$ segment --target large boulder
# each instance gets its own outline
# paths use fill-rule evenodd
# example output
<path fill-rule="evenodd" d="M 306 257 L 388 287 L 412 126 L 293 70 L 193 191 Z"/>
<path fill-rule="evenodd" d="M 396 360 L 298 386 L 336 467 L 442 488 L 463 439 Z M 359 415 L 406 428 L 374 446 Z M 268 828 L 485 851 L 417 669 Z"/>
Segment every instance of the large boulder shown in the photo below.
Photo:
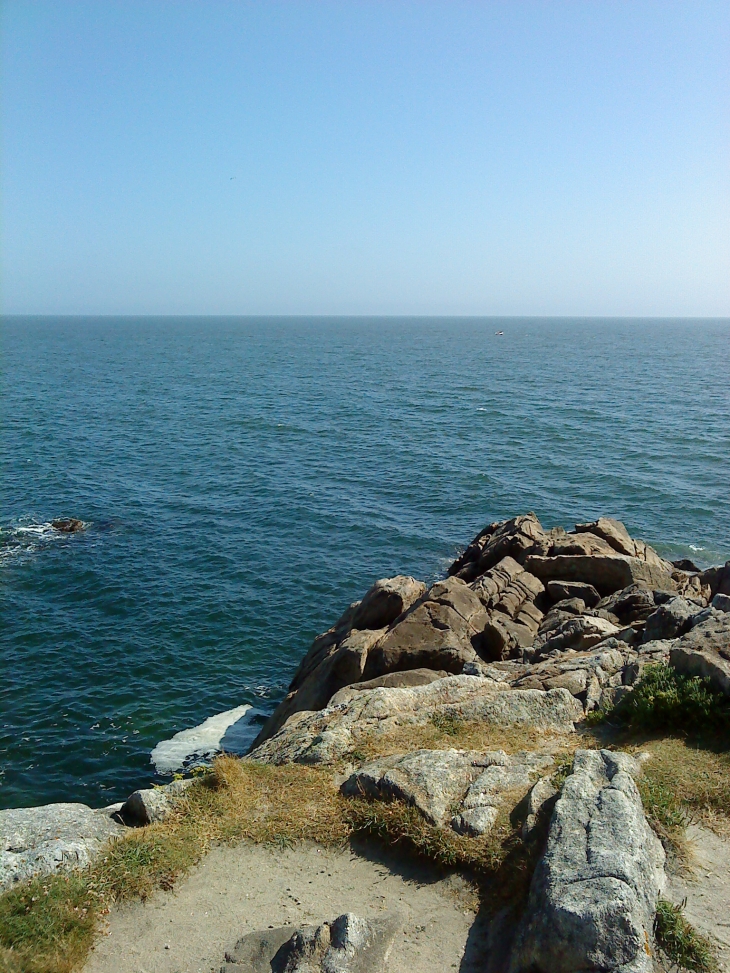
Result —
<path fill-rule="evenodd" d="M 542 657 L 557 653 L 561 653 L 569 649 L 580 651 L 586 650 L 608 638 L 616 635 L 619 631 L 618 627 L 604 618 L 587 615 L 577 617 L 571 616 L 556 628 L 551 630 L 535 643 L 535 656 Z"/>
<path fill-rule="evenodd" d="M 634 779 L 639 765 L 628 755 L 604 751 L 577 751 L 571 775 L 567 779 L 552 814 L 546 849 L 533 874 L 526 912 L 514 945 L 509 973 L 584 973 L 653 973 L 653 923 L 657 899 L 662 888 L 664 856 L 663 847 L 647 823 Z"/>
<path fill-rule="evenodd" d="M 175 807 L 176 803 L 194 782 L 194 777 L 174 781 L 166 785 L 134 791 L 119 809 L 119 817 L 128 827 L 141 827 L 164 820 L 168 817 Z"/>
<path fill-rule="evenodd" d="M 644 641 L 650 641 L 672 639 L 684 634 L 691 627 L 692 619 L 698 612 L 698 607 L 681 597 L 677 596 L 664 603 L 648 616 L 644 630 Z"/>
<path fill-rule="evenodd" d="M 346 796 L 362 796 L 383 800 L 401 800 L 416 807 L 429 822 L 437 826 L 449 826 L 460 833 L 480 836 L 492 829 L 502 806 L 513 810 L 539 775 L 555 763 L 551 753 L 529 753 L 525 751 L 509 756 L 504 750 L 484 752 L 452 750 L 419 750 L 412 753 L 395 755 L 367 763 L 348 778 L 340 788 Z"/>
<path fill-rule="evenodd" d="M 537 555 L 528 555 L 525 560 L 525 568 L 545 583 L 554 580 L 579 582 L 592 585 L 603 595 L 608 595 L 634 584 L 640 584 L 647 588 L 657 588 L 673 591 L 677 589 L 670 572 L 659 565 L 638 558 L 615 554 L 615 556 L 563 555 L 548 557 Z"/>
<path fill-rule="evenodd" d="M 378 688 L 370 690 L 343 692 L 338 703 L 319 712 L 294 714 L 276 734 L 256 747 L 249 755 L 251 759 L 277 764 L 292 762 L 319 764 L 332 762 L 356 749 L 358 741 L 371 733 L 382 736 L 404 725 L 424 725 L 437 718 L 473 720 L 501 727 L 520 726 L 551 734 L 572 733 L 576 722 L 583 717 L 583 707 L 564 688 L 544 692 L 533 690 L 512 690 L 506 682 L 497 682 L 477 676 L 460 675 L 409 688 Z"/>
<path fill-rule="evenodd" d="M 400 927 L 400 918 L 393 913 L 368 920 L 348 913 L 318 926 L 282 927 L 251 933 L 239 940 L 234 948 L 226 954 L 226 963 L 221 969 L 221 973 L 332 973 L 385 973 L 388 958 L 397 932 Z"/>
<path fill-rule="evenodd" d="M 391 672 L 419 668 L 441 669 L 454 673 L 460 673 L 464 663 L 476 659 L 475 640 L 482 630 L 479 624 L 474 624 L 476 618 L 483 610 L 477 597 L 463 584 L 465 596 L 470 595 L 476 603 L 471 605 L 476 612 L 467 619 L 456 607 L 443 600 L 428 600 L 418 605 L 384 635 L 369 652 L 362 678 L 368 680 Z"/>
<path fill-rule="evenodd" d="M 378 580 L 368 591 L 355 611 L 351 626 L 356 629 L 380 629 L 388 627 L 404 612 L 426 593 L 426 585 L 409 576 L 400 576 Z"/>
<path fill-rule="evenodd" d="M 597 606 L 600 600 L 600 594 L 592 585 L 578 582 L 549 581 L 546 587 L 548 595 L 553 602 L 577 598 L 581 599 L 588 608 L 593 608 Z"/>
<path fill-rule="evenodd" d="M 68 868 L 84 868 L 94 859 L 109 840 L 123 833 L 124 827 L 115 819 L 121 805 L 114 805 L 98 811 L 82 804 L 59 803 L 35 807 L 0 810 L 0 890 L 8 889 L 16 882 Z"/>
<path fill-rule="evenodd" d="M 702 620 L 672 646 L 669 656 L 670 663 L 677 671 L 687 675 L 709 678 L 710 682 L 717 691 L 730 697 L 730 614 L 712 609 L 708 609 L 699 616 Z"/>
<path fill-rule="evenodd" d="M 429 684 L 437 680 L 445 678 L 451 674 L 443 670 L 433 670 L 425 668 L 417 668 L 417 669 L 393 672 L 366 681 L 355 683 L 343 688 L 331 698 L 328 705 L 335 706 L 351 697 L 350 692 L 381 688 L 405 688 Z"/>
<path fill-rule="evenodd" d="M 730 561 L 727 561 L 724 566 L 712 567 L 702 572 L 699 576 L 699 582 L 703 585 L 707 585 L 710 591 L 710 599 L 718 594 L 730 595 Z"/>
<path fill-rule="evenodd" d="M 351 775 L 341 786 L 341 792 L 347 796 L 365 796 L 382 800 L 401 800 L 416 807 L 431 824 L 443 825 L 453 804 L 462 799 L 470 783 L 478 777 L 482 769 L 480 762 L 484 755 L 478 752 L 449 749 L 445 750 L 417 750 L 410 753 L 394 755 L 369 762 Z"/>
<path fill-rule="evenodd" d="M 385 633 L 384 629 L 379 631 L 363 630 L 353 630 L 326 654 L 321 662 L 308 674 L 295 690 L 288 694 L 265 723 L 253 746 L 274 734 L 295 712 L 321 710 L 339 690 L 361 680 L 365 669 L 369 651 Z"/>

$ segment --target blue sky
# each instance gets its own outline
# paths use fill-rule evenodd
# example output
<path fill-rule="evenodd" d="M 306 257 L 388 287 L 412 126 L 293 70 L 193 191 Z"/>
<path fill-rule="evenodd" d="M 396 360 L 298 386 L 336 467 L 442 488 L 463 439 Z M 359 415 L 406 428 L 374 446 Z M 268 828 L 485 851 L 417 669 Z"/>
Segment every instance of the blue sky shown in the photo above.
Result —
<path fill-rule="evenodd" d="M 729 315 L 730 302 L 730 2 L 617 0 L 430 2 L 155 0 L 97 0 L 88 2 L 5 0 L 2 10 L 2 309 L 7 313 L 126 314 L 220 314 Z"/>

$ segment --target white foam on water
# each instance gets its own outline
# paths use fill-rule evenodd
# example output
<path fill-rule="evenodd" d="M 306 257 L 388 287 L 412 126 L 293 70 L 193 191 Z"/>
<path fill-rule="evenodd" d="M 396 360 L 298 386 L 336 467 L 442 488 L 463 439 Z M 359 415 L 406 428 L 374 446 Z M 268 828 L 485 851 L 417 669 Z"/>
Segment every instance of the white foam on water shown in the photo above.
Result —
<path fill-rule="evenodd" d="M 250 712 L 252 708 L 248 703 L 210 717 L 198 726 L 181 731 L 168 740 L 159 742 L 151 752 L 151 760 L 159 774 L 173 773 L 207 761 L 221 751 L 221 742 L 227 731 Z"/>

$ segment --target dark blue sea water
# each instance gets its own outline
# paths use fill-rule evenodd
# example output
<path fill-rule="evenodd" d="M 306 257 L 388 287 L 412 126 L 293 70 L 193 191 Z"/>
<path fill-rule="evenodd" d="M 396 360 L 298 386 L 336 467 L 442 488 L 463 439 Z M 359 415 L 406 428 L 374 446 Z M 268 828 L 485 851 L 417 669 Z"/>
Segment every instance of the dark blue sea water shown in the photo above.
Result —
<path fill-rule="evenodd" d="M 378 577 L 399 572 L 432 579 L 486 522 L 534 509 L 547 526 L 611 514 L 668 556 L 691 556 L 704 564 L 730 558 L 730 322 L 483 319 L 15 319 L 2 322 L 2 479 L 0 517 L 0 807 L 76 799 L 98 805 L 122 798 L 154 776 L 148 755 L 158 740 L 247 701 L 267 713 L 276 704 L 308 643 Z M 91 525 L 82 535 L 56 536 L 41 526 L 59 516 L 79 517 Z"/>

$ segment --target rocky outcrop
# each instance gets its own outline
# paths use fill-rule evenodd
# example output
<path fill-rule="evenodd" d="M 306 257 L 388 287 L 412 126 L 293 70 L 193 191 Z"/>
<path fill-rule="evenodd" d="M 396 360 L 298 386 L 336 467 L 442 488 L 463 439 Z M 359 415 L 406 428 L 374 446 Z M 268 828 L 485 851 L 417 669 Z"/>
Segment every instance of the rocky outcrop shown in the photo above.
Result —
<path fill-rule="evenodd" d="M 251 759 L 277 764 L 292 762 L 326 764 L 341 758 L 356 749 L 358 741 L 370 733 L 385 734 L 404 724 L 423 725 L 438 717 L 480 721 L 498 726 L 524 726 L 551 733 L 571 733 L 584 712 L 582 706 L 564 688 L 544 692 L 532 690 L 513 690 L 506 684 L 476 676 L 460 675 L 438 680 L 428 685 L 394 689 L 380 688 L 343 694 L 339 703 L 320 712 L 295 714 L 275 735 L 258 746 L 249 755 Z"/>
<path fill-rule="evenodd" d="M 426 585 L 408 576 L 397 576 L 393 578 L 379 580 L 368 591 L 355 611 L 352 621 L 352 628 L 362 630 L 375 630 L 385 628 L 391 624 L 426 593 Z"/>
<path fill-rule="evenodd" d="M 94 810 L 82 804 L 60 803 L 37 807 L 0 810 L 0 891 L 9 888 L 14 884 L 40 874 L 49 874 L 59 870 L 84 867 L 91 862 L 108 840 L 120 835 L 125 830 L 115 817 L 121 805 L 115 805 L 99 810 Z"/>
<path fill-rule="evenodd" d="M 350 606 L 334 627 L 315 640 L 293 679 L 287 696 L 260 732 L 253 748 L 260 746 L 297 714 L 320 711 L 342 701 L 348 687 L 405 686 L 411 682 L 395 674 L 417 670 L 416 682 L 431 681 L 440 673 L 486 673 L 482 666 L 516 662 L 531 668 L 525 686 L 543 689 L 566 688 L 589 709 L 613 701 L 632 685 L 627 674 L 606 673 L 600 666 L 589 676 L 585 664 L 563 667 L 562 662 L 618 639 L 626 666 L 668 656 L 656 646 L 687 632 L 696 616 L 725 583 L 725 568 L 712 573 L 683 569 L 665 560 L 643 541 L 632 538 L 622 523 L 606 517 L 577 525 L 571 533 L 558 526 L 546 531 L 533 513 L 485 527 L 449 569 L 448 578 L 429 587 L 405 575 L 377 581 L 361 601 Z M 492 677 L 516 685 L 517 673 Z M 550 673 L 535 668 L 552 659 Z"/>
<path fill-rule="evenodd" d="M 226 963 L 221 969 L 221 973 L 385 973 L 388 957 L 394 940 L 401 923 L 398 915 L 390 914 L 369 920 L 347 913 L 319 926 L 283 927 L 251 933 L 239 940 L 235 947 L 226 954 Z"/>
<path fill-rule="evenodd" d="M 687 675 L 708 678 L 716 691 L 730 697 L 730 614 L 712 608 L 697 615 L 698 621 L 689 632 L 672 645 L 669 655 L 670 664 L 678 671 Z"/>
<path fill-rule="evenodd" d="M 551 556 L 529 555 L 525 562 L 525 568 L 544 582 L 554 580 L 578 582 L 592 585 L 603 596 L 635 584 L 649 588 L 676 590 L 676 585 L 671 573 L 649 561 L 622 555 L 597 555 L 577 554 Z"/>
<path fill-rule="evenodd" d="M 501 751 L 485 752 L 450 750 L 420 750 L 379 759 L 365 764 L 350 776 L 340 788 L 345 796 L 363 796 L 380 800 L 401 800 L 417 808 L 431 824 L 442 827 L 449 825 L 457 832 L 469 835 L 480 835 L 492 830 L 501 808 L 514 809 L 538 776 L 554 763 L 553 754 L 522 752 L 511 756 Z"/>
<path fill-rule="evenodd" d="M 546 848 L 533 876 L 526 913 L 514 945 L 510 973 L 578 973 L 582 971 L 620 971 L 624 973 L 650 973 L 654 970 L 653 923 L 657 899 L 663 884 L 664 853 L 661 844 L 647 824 L 634 778 L 640 768 L 630 756 L 604 751 L 577 751 L 572 771 L 553 810 Z"/>

